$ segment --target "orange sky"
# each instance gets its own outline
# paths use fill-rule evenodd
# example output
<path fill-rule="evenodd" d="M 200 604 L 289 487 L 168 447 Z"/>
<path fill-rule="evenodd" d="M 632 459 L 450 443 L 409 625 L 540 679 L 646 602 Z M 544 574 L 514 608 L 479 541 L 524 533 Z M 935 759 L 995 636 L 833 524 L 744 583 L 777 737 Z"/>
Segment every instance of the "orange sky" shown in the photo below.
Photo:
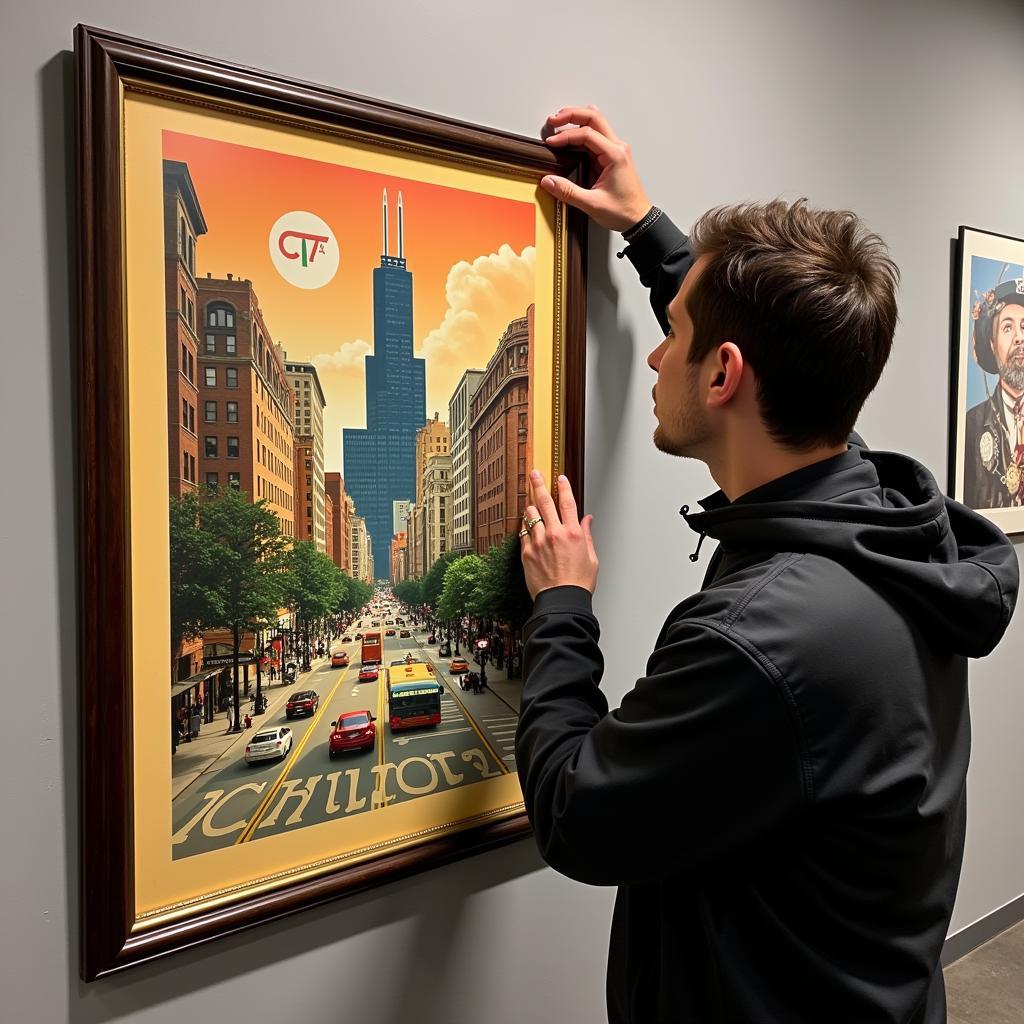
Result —
<path fill-rule="evenodd" d="M 498 339 L 496 324 L 524 315 L 526 302 L 532 301 L 532 279 L 524 286 L 524 265 L 514 258 L 534 243 L 534 205 L 167 131 L 163 135 L 163 157 L 187 163 L 208 230 L 197 242 L 197 275 L 250 277 L 272 338 L 284 346 L 290 359 L 311 360 L 321 356 L 319 375 L 325 394 L 325 458 L 327 470 L 341 470 L 340 427 L 365 425 L 364 375 L 357 341 L 373 341 L 372 274 L 382 252 L 381 209 L 382 189 L 389 189 L 390 255 L 397 255 L 397 193 L 403 192 L 406 264 L 413 275 L 414 349 L 421 356 L 425 339 L 438 328 L 449 347 L 430 350 L 447 353 L 426 363 L 427 415 L 447 419 L 447 401 L 464 368 L 485 366 Z M 335 278 L 324 287 L 312 290 L 291 286 L 275 269 L 269 254 L 269 231 L 278 217 L 291 210 L 308 210 L 323 219 L 337 236 L 341 260 Z M 511 248 L 505 259 L 483 260 L 473 270 L 463 266 L 452 278 L 452 292 L 445 294 L 453 266 L 497 254 L 503 244 Z M 481 313 L 475 330 L 464 328 Z"/>

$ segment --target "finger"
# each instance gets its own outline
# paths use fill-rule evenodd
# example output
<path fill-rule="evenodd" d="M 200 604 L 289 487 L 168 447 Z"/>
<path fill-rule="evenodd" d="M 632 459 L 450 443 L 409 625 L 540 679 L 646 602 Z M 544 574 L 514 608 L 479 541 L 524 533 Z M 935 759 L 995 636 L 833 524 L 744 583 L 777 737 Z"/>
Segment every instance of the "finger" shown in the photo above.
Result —
<path fill-rule="evenodd" d="M 558 148 L 572 146 L 585 148 L 597 157 L 602 165 L 620 159 L 624 156 L 624 149 L 622 144 L 611 140 L 588 126 L 563 130 L 550 136 L 545 141 L 548 145 Z"/>
<path fill-rule="evenodd" d="M 553 127 L 568 123 L 572 123 L 584 126 L 590 126 L 614 142 L 620 142 L 605 116 L 600 112 L 596 106 L 591 105 L 584 107 L 565 107 L 548 117 L 548 123 Z"/>
<path fill-rule="evenodd" d="M 558 506 L 562 524 L 566 526 L 575 526 L 579 525 L 577 505 L 568 478 L 564 475 L 559 475 L 557 484 Z"/>
<path fill-rule="evenodd" d="M 537 470 L 532 470 L 531 479 L 535 502 L 540 514 L 543 518 L 545 527 L 549 530 L 560 525 L 560 519 L 552 497 L 547 488 L 542 474 Z"/>
<path fill-rule="evenodd" d="M 543 519 L 535 505 L 528 505 L 524 514 L 524 524 L 534 519 L 541 519 L 536 524 L 528 528 L 530 532 L 529 541 L 540 544 L 543 543 L 546 535 L 545 526 Z"/>
<path fill-rule="evenodd" d="M 596 191 L 583 188 L 563 177 L 552 175 L 546 175 L 540 182 L 541 187 L 557 199 L 580 209 L 589 215 L 594 215 L 605 208 L 594 199 L 601 194 Z"/>
<path fill-rule="evenodd" d="M 583 518 L 582 525 L 589 552 L 596 558 L 596 551 L 594 545 L 592 531 L 592 524 L 593 516 L 589 514 Z"/>

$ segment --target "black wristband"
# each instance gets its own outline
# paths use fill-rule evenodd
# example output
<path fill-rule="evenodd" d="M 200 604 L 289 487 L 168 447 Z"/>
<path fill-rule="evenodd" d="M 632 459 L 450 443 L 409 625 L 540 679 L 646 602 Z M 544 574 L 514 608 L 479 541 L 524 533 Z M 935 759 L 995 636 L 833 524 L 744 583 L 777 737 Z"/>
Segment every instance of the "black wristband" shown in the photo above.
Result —
<path fill-rule="evenodd" d="M 653 225 L 662 215 L 663 210 L 653 205 L 646 215 L 639 221 L 631 227 L 622 232 L 623 238 L 627 243 L 631 243 Z"/>

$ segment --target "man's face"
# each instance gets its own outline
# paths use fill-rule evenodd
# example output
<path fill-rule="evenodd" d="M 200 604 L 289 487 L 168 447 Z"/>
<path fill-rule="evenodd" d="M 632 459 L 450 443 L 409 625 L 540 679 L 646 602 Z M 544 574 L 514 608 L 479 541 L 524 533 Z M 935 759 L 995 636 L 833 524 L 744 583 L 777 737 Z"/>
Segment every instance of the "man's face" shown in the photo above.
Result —
<path fill-rule="evenodd" d="M 1017 392 L 1024 391 L 1024 306 L 1008 302 L 998 314 L 993 325 L 993 349 L 999 368 L 999 374 L 1006 387 Z"/>
<path fill-rule="evenodd" d="M 700 386 L 702 366 L 688 362 L 688 355 L 693 339 L 693 324 L 686 307 L 686 298 L 703 270 L 704 260 L 698 259 L 685 278 L 678 292 L 666 308 L 671 332 L 648 357 L 648 365 L 659 374 L 652 392 L 656 404 L 654 410 L 658 423 L 652 438 L 658 449 L 669 454 L 686 457 L 697 457 L 702 446 L 711 436 L 712 430 Z"/>

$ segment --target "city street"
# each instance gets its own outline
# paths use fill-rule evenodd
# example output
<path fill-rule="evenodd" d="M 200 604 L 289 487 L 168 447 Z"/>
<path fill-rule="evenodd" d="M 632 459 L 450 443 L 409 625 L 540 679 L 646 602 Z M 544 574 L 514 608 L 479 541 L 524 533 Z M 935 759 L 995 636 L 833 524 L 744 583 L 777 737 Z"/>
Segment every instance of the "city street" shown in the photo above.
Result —
<path fill-rule="evenodd" d="M 416 660 L 430 662 L 443 686 L 440 726 L 392 733 L 388 723 L 384 671 L 376 682 L 358 683 L 360 642 L 341 645 L 350 655 L 350 667 L 333 669 L 326 659 L 292 686 L 273 688 L 268 710 L 200 776 L 172 800 L 173 854 L 175 859 L 352 814 L 365 813 L 401 801 L 481 781 L 515 771 L 513 743 L 519 704 L 488 688 L 479 694 L 460 690 L 457 677 L 448 673 L 448 659 L 437 659 L 437 648 L 425 646 L 426 632 L 414 628 L 412 638 L 384 637 L 383 667 L 411 652 Z M 366 710 L 377 716 L 377 735 L 374 750 L 341 753 L 332 761 L 327 750 L 332 724 L 342 712 Z M 285 760 L 247 765 L 244 758 L 245 745 L 263 730 L 281 725 L 292 729 L 293 745 Z M 290 693 L 310 689 L 320 694 L 320 705 L 312 716 L 287 720 L 284 703 Z M 488 664 L 488 676 L 503 677 Z"/>

